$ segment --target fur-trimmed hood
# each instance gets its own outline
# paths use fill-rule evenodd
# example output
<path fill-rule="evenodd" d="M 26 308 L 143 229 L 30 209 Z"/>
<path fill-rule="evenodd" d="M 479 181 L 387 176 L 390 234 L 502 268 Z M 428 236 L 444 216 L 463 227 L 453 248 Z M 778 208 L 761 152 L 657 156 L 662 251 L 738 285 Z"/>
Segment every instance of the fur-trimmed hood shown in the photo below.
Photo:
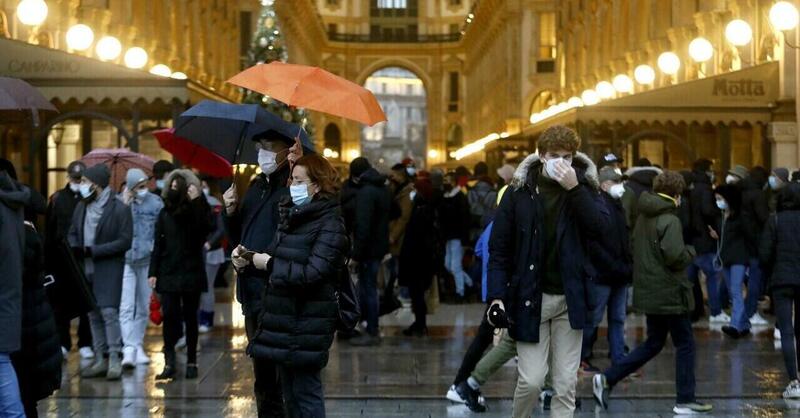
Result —
<path fill-rule="evenodd" d="M 176 176 L 180 176 L 186 179 L 187 185 L 195 185 L 202 194 L 202 184 L 200 180 L 191 170 L 185 169 L 176 169 L 169 173 L 166 180 L 164 188 L 161 192 L 162 198 L 166 199 L 172 183 Z"/>
<path fill-rule="evenodd" d="M 599 189 L 598 171 L 594 162 L 585 153 L 577 152 L 573 159 L 572 166 L 584 172 L 585 181 L 594 189 Z M 528 179 L 531 168 L 539 169 L 543 164 L 540 160 L 538 154 L 531 154 L 519 165 L 515 172 L 512 180 L 510 184 L 515 191 L 525 186 Z"/>

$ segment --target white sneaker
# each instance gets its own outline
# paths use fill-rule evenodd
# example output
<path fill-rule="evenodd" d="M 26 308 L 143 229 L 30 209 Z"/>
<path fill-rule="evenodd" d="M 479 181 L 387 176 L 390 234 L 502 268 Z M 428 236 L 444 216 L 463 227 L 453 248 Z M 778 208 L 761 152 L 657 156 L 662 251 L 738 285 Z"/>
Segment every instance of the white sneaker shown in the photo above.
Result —
<path fill-rule="evenodd" d="M 198 329 L 198 333 L 203 334 L 207 333 L 211 331 L 211 327 L 210 327 L 206 325 L 199 325 Z"/>
<path fill-rule="evenodd" d="M 446 397 L 449 400 L 453 402 L 462 404 L 466 403 L 464 399 L 460 396 L 456 390 L 455 385 L 451 385 L 448 390 Z"/>
<path fill-rule="evenodd" d="M 150 363 L 150 359 L 145 351 L 142 346 L 138 346 L 136 349 L 136 354 L 135 363 L 139 365 L 146 365 Z"/>
<path fill-rule="evenodd" d="M 80 357 L 86 360 L 95 358 L 95 354 L 91 347 L 81 347 L 79 350 Z"/>
<path fill-rule="evenodd" d="M 797 380 L 793 380 L 788 385 L 783 393 L 783 399 L 800 399 L 800 382 Z"/>
<path fill-rule="evenodd" d="M 123 348 L 123 356 L 121 364 L 124 369 L 131 369 L 135 368 L 136 347 L 127 346 Z"/>
<path fill-rule="evenodd" d="M 711 323 L 722 323 L 727 324 L 731 322 L 731 318 L 725 312 L 721 312 L 720 314 L 714 316 L 710 316 L 709 321 Z"/>
<path fill-rule="evenodd" d="M 184 349 L 186 346 L 186 338 L 187 337 L 183 336 L 176 342 L 175 349 L 177 350 Z"/>
<path fill-rule="evenodd" d="M 751 326 L 766 326 L 770 324 L 767 320 L 760 315 L 760 313 L 756 312 L 749 320 Z"/>
<path fill-rule="evenodd" d="M 781 339 L 781 334 L 780 330 L 776 327 L 774 330 L 773 334 L 773 338 L 776 340 L 780 341 Z"/>

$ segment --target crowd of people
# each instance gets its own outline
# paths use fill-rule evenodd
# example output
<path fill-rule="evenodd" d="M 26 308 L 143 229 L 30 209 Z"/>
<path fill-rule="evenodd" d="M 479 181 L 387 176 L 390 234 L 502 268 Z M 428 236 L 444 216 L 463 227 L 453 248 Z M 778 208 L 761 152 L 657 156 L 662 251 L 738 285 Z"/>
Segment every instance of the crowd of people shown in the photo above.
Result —
<path fill-rule="evenodd" d="M 381 345 L 380 317 L 409 303 L 415 319 L 402 333 L 412 339 L 428 335 L 426 316 L 439 299 L 456 303 L 483 301 L 487 305 L 482 320 L 445 397 L 479 413 L 487 409 L 479 390 L 504 363 L 517 358 L 518 382 L 514 394 L 513 417 L 529 417 L 538 401 L 555 416 L 571 416 L 577 406 L 576 388 L 579 372 L 592 374 L 594 399 L 605 409 L 613 386 L 638 370 L 661 351 L 669 334 L 676 348 L 676 414 L 710 412 L 713 406 L 697 401 L 695 390 L 695 346 L 691 322 L 706 318 L 733 339 L 746 337 L 752 326 L 770 325 L 758 310 L 764 299 L 776 316 L 789 382 L 783 397 L 800 399 L 795 342 L 800 296 L 800 175 L 785 168 L 733 167 L 717 185 L 713 161 L 700 158 L 690 171 L 666 171 L 643 158 L 623 172 L 623 160 L 609 153 L 597 163 L 579 151 L 581 140 L 572 129 L 556 125 L 542 133 L 534 153 L 515 164 L 507 163 L 492 173 L 484 162 L 454 170 L 418 170 L 414 161 L 406 158 L 383 173 L 364 157 L 353 159 L 344 182 L 331 163 L 272 130 L 253 138 L 260 170 L 241 197 L 235 183 L 216 199 L 217 182 L 162 160 L 154 164 L 152 177 L 136 167 L 128 170 L 121 191 L 113 190 L 109 167 L 74 162 L 67 167 L 68 183 L 48 200 L 18 180 L 12 163 L 0 160 L 0 320 L 8 324 L 0 332 L 0 415 L 36 417 L 36 403 L 60 387 L 62 362 L 73 348 L 71 325 L 76 321 L 77 349 L 82 361 L 81 378 L 117 380 L 127 371 L 151 362 L 143 344 L 149 321 L 163 322 L 164 368 L 154 377 L 160 381 L 198 378 L 197 335 L 214 327 L 214 281 L 229 259 L 236 276 L 236 296 L 242 307 L 255 378 L 254 391 L 259 417 L 325 417 L 322 376 L 335 335 L 353 346 Z M 625 319 L 632 310 L 646 315 L 647 339 L 631 349 L 625 342 Z M 343 325 L 342 297 L 352 276 L 362 319 L 356 327 Z M 610 367 L 602 371 L 592 364 L 598 326 L 607 317 Z M 185 346 L 186 364 L 179 365 L 176 350 Z M 40 236 L 36 220 L 45 217 L 45 233 Z"/>

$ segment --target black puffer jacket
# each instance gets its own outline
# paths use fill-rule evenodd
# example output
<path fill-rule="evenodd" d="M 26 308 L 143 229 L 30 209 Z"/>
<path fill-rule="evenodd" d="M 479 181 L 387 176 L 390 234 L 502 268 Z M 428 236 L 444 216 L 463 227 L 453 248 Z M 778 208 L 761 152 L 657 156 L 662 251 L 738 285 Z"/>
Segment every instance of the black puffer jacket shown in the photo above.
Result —
<path fill-rule="evenodd" d="M 789 286 L 800 286 L 800 184 L 790 183 L 779 192 L 777 213 L 771 216 L 765 224 L 760 247 L 760 255 L 763 265 L 772 272 L 770 287 Z"/>
<path fill-rule="evenodd" d="M 710 178 L 704 171 L 693 171 L 694 177 L 694 188 L 691 192 L 691 225 L 694 233 L 692 242 L 698 254 L 707 254 L 716 252 L 716 242 L 710 235 L 708 227 L 719 224 L 720 210 L 716 207 L 713 189 Z"/>
<path fill-rule="evenodd" d="M 22 334 L 20 350 L 12 355 L 12 361 L 18 377 L 23 399 L 44 399 L 61 387 L 62 367 L 62 354 L 55 319 L 44 289 L 42 268 L 43 260 L 43 244 L 40 236 L 30 224 L 26 224 L 22 303 Z"/>
<path fill-rule="evenodd" d="M 451 192 L 446 192 L 441 201 L 439 208 L 439 223 L 443 239 L 447 241 L 458 239 L 464 244 L 468 244 L 471 221 L 470 209 L 467 196 L 461 191 L 457 191 L 454 195 L 450 195 Z"/>
<path fill-rule="evenodd" d="M 715 193 L 724 197 L 728 204 L 730 209 L 730 215 L 726 218 L 722 217 L 719 226 L 715 229 L 720 236 L 721 246 L 719 251 L 722 262 L 724 266 L 741 265 L 748 265 L 750 257 L 747 247 L 744 222 L 741 210 L 741 190 L 738 186 L 732 185 L 722 185 L 715 188 Z"/>
<path fill-rule="evenodd" d="M 387 179 L 373 168 L 371 168 L 360 176 L 356 199 L 352 259 L 359 261 L 380 260 L 389 252 L 389 215 L 392 199 L 391 193 L 385 183 Z"/>
<path fill-rule="evenodd" d="M 751 257 L 758 257 L 760 237 L 765 224 L 769 215 L 768 199 L 764 190 L 764 180 L 760 180 L 749 177 L 741 181 L 742 193 L 742 211 L 743 231 L 745 235 L 748 252 Z"/>
<path fill-rule="evenodd" d="M 436 212 L 431 202 L 420 194 L 417 194 L 413 202 L 413 207 L 399 259 L 399 282 L 401 286 L 410 286 L 414 284 L 418 284 L 427 289 L 436 270 L 436 250 L 437 236 L 435 232 Z"/>
<path fill-rule="evenodd" d="M 632 257 L 629 240 L 629 231 L 627 227 L 624 210 L 620 201 L 611 197 L 604 191 L 597 198 L 597 207 L 604 220 L 605 232 L 597 238 L 589 241 L 588 253 L 597 273 L 596 279 L 599 284 L 610 286 L 628 285 L 632 279 Z"/>
<path fill-rule="evenodd" d="M 270 280 L 263 297 L 264 306 L 259 321 L 259 330 L 247 350 L 252 357 L 268 359 L 286 367 L 311 370 L 323 369 L 328 361 L 328 351 L 333 341 L 338 310 L 335 292 L 336 279 L 344 264 L 349 244 L 337 199 L 315 198 L 311 203 L 297 207 L 288 199 L 280 204 L 281 221 L 275 239 L 268 249 L 270 256 Z"/>

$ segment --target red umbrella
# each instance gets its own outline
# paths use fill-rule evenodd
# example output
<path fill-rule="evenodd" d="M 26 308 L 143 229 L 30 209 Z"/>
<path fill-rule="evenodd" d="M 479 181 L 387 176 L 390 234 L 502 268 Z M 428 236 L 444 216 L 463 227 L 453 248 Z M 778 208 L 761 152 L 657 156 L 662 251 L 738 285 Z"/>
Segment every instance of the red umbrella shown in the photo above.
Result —
<path fill-rule="evenodd" d="M 111 172 L 110 185 L 114 190 L 120 191 L 120 186 L 126 179 L 127 171 L 131 168 L 138 168 L 143 170 L 148 176 L 152 176 L 152 169 L 155 162 L 153 159 L 145 155 L 133 152 L 127 149 L 121 148 L 119 149 L 95 149 L 84 156 L 81 160 L 88 167 L 98 164 L 106 164 Z"/>
<path fill-rule="evenodd" d="M 232 165 L 224 158 L 193 142 L 181 137 L 175 135 L 174 129 L 164 129 L 153 133 L 157 139 L 162 148 L 166 150 L 183 163 L 205 174 L 215 177 L 222 178 L 232 176 Z"/>

